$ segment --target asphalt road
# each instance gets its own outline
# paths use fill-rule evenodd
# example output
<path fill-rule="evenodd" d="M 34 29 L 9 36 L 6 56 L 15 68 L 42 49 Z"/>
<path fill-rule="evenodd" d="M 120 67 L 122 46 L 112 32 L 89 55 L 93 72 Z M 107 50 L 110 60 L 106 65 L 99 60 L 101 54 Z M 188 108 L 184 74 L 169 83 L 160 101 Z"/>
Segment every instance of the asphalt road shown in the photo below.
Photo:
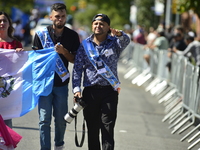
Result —
<path fill-rule="evenodd" d="M 131 84 L 130 80 L 126 80 L 122 77 L 126 71 L 127 66 L 119 63 L 119 75 L 121 82 L 121 90 L 119 103 L 118 108 L 118 116 L 115 129 L 115 150 L 186 150 L 190 144 L 187 141 L 179 142 L 183 135 L 177 134 L 171 134 L 171 129 L 168 129 L 169 125 L 168 122 L 161 122 L 165 114 L 164 111 L 164 107 L 162 104 L 158 104 L 158 100 L 145 91 L 143 87 L 139 87 L 135 85 Z M 37 107 L 34 110 L 22 117 L 13 119 L 13 129 L 18 133 L 23 136 L 16 150 L 40 150 L 39 137 L 38 124 L 38 120 Z M 74 121 L 67 126 L 65 137 L 65 144 L 66 150 L 78 150 L 80 149 L 87 150 L 87 133 L 86 136 L 85 142 L 82 148 L 75 147 L 74 136 Z M 82 113 L 80 112 L 78 115 L 78 131 L 79 140 L 81 137 Z M 73 93 L 69 92 L 69 109 L 73 108 L 72 107 L 72 94 Z M 54 130 L 54 126 L 52 121 L 52 145 L 53 147 Z M 200 145 L 196 145 L 193 149 L 198 149 Z M 71 92 L 71 82 L 70 84 L 70 90 Z"/>

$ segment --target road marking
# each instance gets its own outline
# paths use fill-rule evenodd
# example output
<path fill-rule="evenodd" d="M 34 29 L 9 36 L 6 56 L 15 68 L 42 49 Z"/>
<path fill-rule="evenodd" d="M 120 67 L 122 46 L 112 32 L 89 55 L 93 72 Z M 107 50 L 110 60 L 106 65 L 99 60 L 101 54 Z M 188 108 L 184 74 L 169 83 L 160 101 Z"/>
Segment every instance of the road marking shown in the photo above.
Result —
<path fill-rule="evenodd" d="M 120 130 L 119 132 L 124 133 L 128 132 L 125 130 Z"/>

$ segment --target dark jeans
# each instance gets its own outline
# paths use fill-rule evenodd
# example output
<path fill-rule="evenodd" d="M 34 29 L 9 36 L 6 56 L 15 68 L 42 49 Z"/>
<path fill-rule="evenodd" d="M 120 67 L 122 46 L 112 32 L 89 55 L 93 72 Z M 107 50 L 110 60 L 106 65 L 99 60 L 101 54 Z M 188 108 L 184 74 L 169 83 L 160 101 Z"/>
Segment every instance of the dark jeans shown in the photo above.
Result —
<path fill-rule="evenodd" d="M 118 96 L 118 92 L 113 90 L 114 89 L 110 86 L 111 87 L 101 88 L 96 88 L 88 87 L 84 88 L 83 93 L 83 99 L 87 104 L 86 108 L 83 109 L 85 119 L 87 124 L 88 134 L 88 146 L 89 150 L 101 150 L 100 142 L 99 137 L 100 131 L 101 129 L 102 141 L 102 149 L 105 150 L 114 150 L 114 128 L 116 120 L 117 114 Z"/>
<path fill-rule="evenodd" d="M 12 119 L 7 119 L 9 120 L 4 120 L 4 122 L 8 127 L 12 128 Z"/>

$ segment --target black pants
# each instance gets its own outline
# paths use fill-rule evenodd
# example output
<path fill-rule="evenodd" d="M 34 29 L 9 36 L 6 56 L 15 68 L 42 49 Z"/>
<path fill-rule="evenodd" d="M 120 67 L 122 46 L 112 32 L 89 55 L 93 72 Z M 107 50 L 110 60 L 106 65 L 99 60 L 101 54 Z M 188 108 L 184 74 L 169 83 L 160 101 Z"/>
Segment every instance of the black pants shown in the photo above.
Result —
<path fill-rule="evenodd" d="M 83 99 L 87 104 L 86 108 L 83 109 L 85 119 L 87 124 L 88 134 L 88 146 L 89 150 L 101 150 L 99 135 L 101 130 L 102 140 L 102 149 L 105 150 L 114 150 L 114 128 L 116 120 L 117 114 L 118 96 L 118 92 L 113 90 L 114 89 L 110 86 L 111 87 L 102 88 L 98 88 L 88 87 L 84 88 L 83 93 Z"/>

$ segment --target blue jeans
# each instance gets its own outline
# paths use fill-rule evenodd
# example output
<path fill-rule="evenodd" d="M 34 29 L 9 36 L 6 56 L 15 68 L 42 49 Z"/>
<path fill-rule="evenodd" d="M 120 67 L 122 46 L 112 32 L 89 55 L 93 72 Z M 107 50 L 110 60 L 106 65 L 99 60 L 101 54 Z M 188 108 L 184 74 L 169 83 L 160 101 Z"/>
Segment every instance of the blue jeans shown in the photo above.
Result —
<path fill-rule="evenodd" d="M 54 139 L 56 147 L 57 146 L 62 146 L 64 143 L 64 136 L 66 128 L 66 121 L 64 120 L 64 116 L 68 111 L 68 85 L 64 85 L 66 86 L 58 87 L 53 87 L 53 89 L 51 93 L 47 96 L 42 96 L 39 98 L 38 107 L 39 118 L 40 122 L 39 121 L 40 136 L 40 140 L 41 150 L 51 150 L 51 124 L 52 112 L 53 112 L 55 127 L 55 135 Z"/>

